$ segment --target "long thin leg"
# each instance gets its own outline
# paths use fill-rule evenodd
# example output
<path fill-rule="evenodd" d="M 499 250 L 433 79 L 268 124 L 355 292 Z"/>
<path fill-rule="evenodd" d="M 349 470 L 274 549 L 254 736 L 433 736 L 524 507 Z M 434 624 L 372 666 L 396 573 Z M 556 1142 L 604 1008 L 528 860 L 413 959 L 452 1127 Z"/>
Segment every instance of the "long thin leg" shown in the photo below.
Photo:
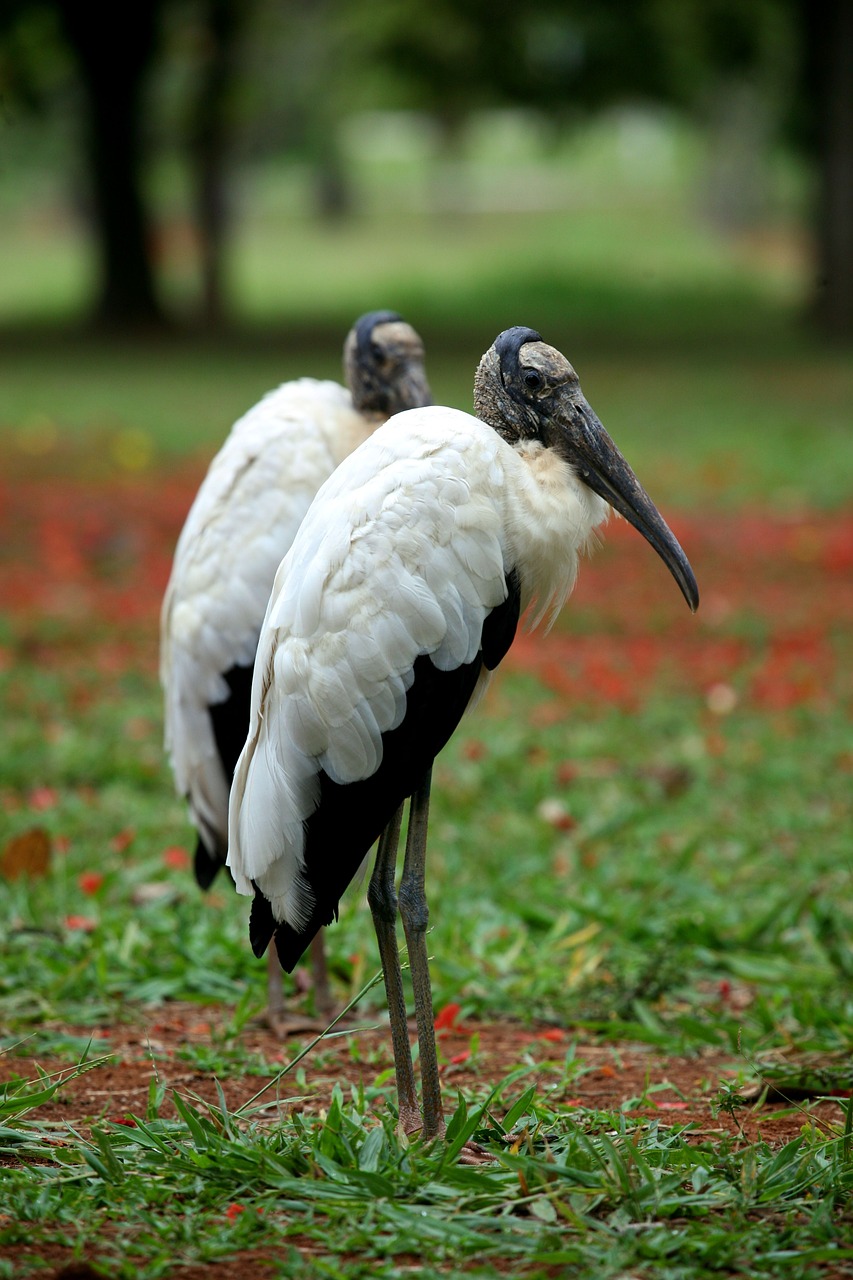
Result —
<path fill-rule="evenodd" d="M 395 887 L 396 858 L 402 819 L 401 805 L 380 838 L 374 869 L 368 886 L 368 899 L 375 928 L 384 978 L 390 1023 L 398 1097 L 400 1124 L 405 1133 L 410 1134 L 420 1129 L 422 1125 L 418 1104 L 407 1022 L 405 1001 L 396 932 L 397 898 Z"/>
<path fill-rule="evenodd" d="M 282 1037 L 319 1029 L 323 1017 L 328 1019 L 331 1015 L 323 1006 L 323 993 L 329 999 L 328 983 L 324 988 L 321 983 L 317 999 L 317 1009 L 320 1016 L 320 1020 L 289 1011 L 284 993 L 283 974 L 274 943 L 270 943 L 267 954 L 267 1006 L 264 1021 L 275 1034 Z M 315 983 L 317 971 L 315 955 L 316 938 L 311 948 L 314 965 Z M 321 942 L 321 958 L 323 958 L 322 947 Z"/>
<path fill-rule="evenodd" d="M 433 1008 L 426 941 L 426 932 L 429 914 L 425 893 L 425 868 L 431 775 L 431 768 L 411 798 L 405 860 L 399 891 L 399 907 L 406 935 L 418 1033 L 424 1127 L 424 1137 L 429 1140 L 443 1135 L 445 1131 L 435 1039 Z"/>
<path fill-rule="evenodd" d="M 270 943 L 267 954 L 267 1021 L 270 1026 L 275 1028 L 284 1024 L 286 1017 L 286 1010 L 283 989 L 283 974 L 277 955 L 274 943 Z"/>
<path fill-rule="evenodd" d="M 315 1010 L 324 1018 L 332 1018 L 334 1011 L 334 1003 L 330 989 L 328 977 L 323 931 L 319 931 L 315 936 L 310 945 L 310 952 L 313 982 Z"/>

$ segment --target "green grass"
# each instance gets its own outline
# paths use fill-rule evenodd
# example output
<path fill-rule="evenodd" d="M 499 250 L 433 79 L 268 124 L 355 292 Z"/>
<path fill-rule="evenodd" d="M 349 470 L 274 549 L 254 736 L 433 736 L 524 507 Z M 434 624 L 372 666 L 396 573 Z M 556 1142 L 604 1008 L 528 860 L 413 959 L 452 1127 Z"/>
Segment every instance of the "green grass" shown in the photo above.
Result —
<path fill-rule="evenodd" d="M 484 710 L 457 734 L 438 764 L 430 872 L 436 1002 L 457 1001 L 477 1017 L 526 1016 L 587 1023 L 597 1031 L 692 1051 L 708 1043 L 754 1055 L 795 1041 L 801 1048 L 835 1050 L 851 1043 L 853 1015 L 845 940 L 851 935 L 848 769 L 839 766 L 850 743 L 847 710 L 760 715 L 744 709 L 727 716 L 711 755 L 696 727 L 700 706 L 668 699 L 634 713 L 580 708 L 572 724 L 537 725 L 536 711 L 553 697 L 530 678 L 503 675 L 492 714 Z M 178 999 L 237 1002 L 249 981 L 257 1003 L 263 999 L 263 973 L 247 956 L 244 902 L 228 893 L 204 908 L 188 873 L 163 867 L 162 851 L 190 833 L 159 753 L 159 693 L 152 678 L 129 675 L 82 713 L 63 704 L 62 678 L 21 665 L 0 679 L 0 702 L 8 708 L 3 784 L 25 800 L 37 784 L 56 788 L 55 804 L 32 818 L 70 846 L 46 882 L 9 884 L 4 909 L 9 927 L 1 1007 L 14 1029 L 56 1019 L 87 1025 L 121 1017 L 123 1004 Z M 374 954 L 369 916 L 357 894 L 331 936 L 343 979 L 353 971 L 347 957 Z M 734 1019 L 721 1007 L 715 990 L 723 978 L 748 983 L 756 999 Z M 538 809 L 554 797 L 569 805 L 575 826 L 558 836 Z M 95 934 L 62 933 L 63 946 L 55 945 L 60 921 L 77 913 L 98 921 Z M 94 870 L 106 877 L 94 898 L 80 891 L 77 877 Z M 152 882 L 163 884 L 163 896 L 134 906 L 133 892 Z M 684 770 L 684 791 L 672 796 L 660 780 L 670 770 Z M 559 768 L 567 758 L 579 771 L 579 780 L 561 784 Z M 37 690 L 23 709 L 14 692 L 22 683 Z M 40 724 L 47 705 L 53 718 L 48 741 Z M 113 844 L 126 829 L 134 833 L 129 850 Z M 6 827 L 25 825 L 26 810 L 5 820 Z"/>
<path fill-rule="evenodd" d="M 263 969 L 247 953 L 245 904 L 229 892 L 206 904 L 186 873 L 164 867 L 163 849 L 189 833 L 159 757 L 159 696 L 153 677 L 130 671 L 75 712 L 65 698 L 63 676 L 23 664 L 0 679 L 0 704 L 16 708 L 3 749 L 4 794 L 26 798 L 34 782 L 57 789 L 53 806 L 12 812 L 10 826 L 37 821 L 68 844 L 46 879 L 9 884 L 3 900 L 4 965 L 0 1003 L 7 1044 L 79 1064 L 93 1049 L 54 1028 L 111 1026 L 163 1001 L 223 1002 L 237 1011 L 225 1036 L 187 1049 L 183 1059 L 220 1078 L 225 1092 L 217 1109 L 182 1094 L 178 1119 L 163 1119 L 157 1085 L 133 1129 L 99 1120 L 87 1135 L 38 1121 L 47 1081 L 13 1088 L 0 1119 L 0 1148 L 23 1163 L 4 1172 L 0 1244 L 58 1242 L 109 1258 L 120 1277 L 168 1276 L 175 1261 L 214 1262 L 251 1248 L 278 1249 L 282 1276 L 309 1276 L 318 1252 L 326 1274 L 401 1276 L 414 1253 L 428 1274 L 551 1274 L 555 1266 L 576 1277 L 842 1276 L 853 1257 L 851 1106 L 835 1126 L 817 1126 L 804 1109 L 802 1135 L 784 1145 L 707 1135 L 615 1112 L 564 1106 L 559 1073 L 547 1091 L 529 1087 L 530 1064 L 503 1082 L 486 1079 L 459 1100 L 449 1150 L 407 1146 L 393 1133 L 393 1114 L 373 1111 L 374 1090 L 339 1091 L 327 1116 L 272 1125 L 259 1116 L 227 1114 L 228 1078 L 270 1068 L 240 1050 L 239 1029 L 264 1000 Z M 505 674 L 491 704 L 466 723 L 441 760 L 436 779 L 429 874 L 435 1006 L 458 1001 L 466 1018 L 555 1019 L 581 1038 L 645 1042 L 665 1054 L 722 1051 L 747 1079 L 770 1053 L 844 1063 L 853 1048 L 849 827 L 849 721 L 846 709 L 765 714 L 737 708 L 716 727 L 711 749 L 697 727 L 704 710 L 688 698 L 655 699 L 629 716 L 593 705 L 578 707 L 570 723 L 539 724 L 553 698 L 530 676 Z M 358 894 L 330 936 L 338 994 L 353 993 L 376 964 L 369 917 Z M 495 1153 L 496 1165 L 472 1171 L 455 1164 L 453 1141 L 471 1133 Z M 558 832 L 540 815 L 543 800 L 567 803 L 577 826 Z M 285 1081 L 285 1093 L 300 1092 L 321 1061 L 315 1050 Z M 79 912 L 97 923 L 91 933 L 65 928 L 61 921 Z M 674 793 L 660 782 L 670 769 L 686 769 L 687 785 Z M 733 1010 L 719 995 L 723 981 L 750 998 Z M 82 891 L 78 877 L 95 869 L 105 878 L 93 896 Z M 360 1016 L 381 1010 L 381 986 L 362 998 Z M 135 889 L 161 884 L 161 896 L 133 903 Z M 35 706 L 52 707 L 47 735 Z M 125 849 L 114 837 L 129 828 L 136 834 Z M 578 775 L 559 783 L 567 758 Z M 576 1078 L 570 1048 L 563 1079 Z"/>
<path fill-rule="evenodd" d="M 109 1228 L 120 1202 L 124 1236 L 109 1249 L 116 1275 L 146 1279 L 172 1274 L 176 1262 L 225 1262 L 241 1249 L 266 1246 L 279 1249 L 279 1275 L 400 1276 L 409 1272 L 413 1255 L 423 1275 L 504 1273 L 585 1277 L 633 1274 L 681 1278 L 725 1275 L 818 1277 L 834 1262 L 845 1275 L 853 1250 L 842 1221 L 853 1183 L 849 1125 L 830 1135 L 804 1125 L 803 1134 L 775 1151 L 762 1142 L 745 1147 L 726 1138 L 709 1141 L 678 1128 L 604 1112 L 567 1115 L 512 1076 L 476 1099 L 459 1099 L 443 1146 L 401 1143 L 390 1118 L 367 1119 L 367 1097 L 337 1090 L 324 1120 L 271 1127 L 230 1111 L 220 1091 L 220 1106 L 200 1106 L 175 1094 L 178 1120 L 161 1120 L 156 1089 L 134 1125 L 96 1124 L 88 1137 L 57 1153 L 43 1127 L 23 1120 L 12 1132 L 18 1153 L 51 1161 L 36 1169 L 42 1213 L 50 1207 L 52 1235 L 84 1253 L 93 1237 Z M 42 1230 L 33 1216 L 33 1174 L 13 1170 L 6 1186 L 6 1209 L 20 1221 L 0 1231 L 0 1244 L 23 1240 L 32 1249 Z M 495 1162 L 472 1170 L 456 1163 L 460 1148 L 470 1137 L 487 1146 Z"/>

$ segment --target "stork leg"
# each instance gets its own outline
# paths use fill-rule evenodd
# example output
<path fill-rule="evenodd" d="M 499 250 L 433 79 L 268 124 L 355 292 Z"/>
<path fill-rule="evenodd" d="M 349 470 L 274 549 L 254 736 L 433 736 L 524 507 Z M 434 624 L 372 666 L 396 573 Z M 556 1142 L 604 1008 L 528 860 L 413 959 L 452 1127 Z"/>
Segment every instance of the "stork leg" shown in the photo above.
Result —
<path fill-rule="evenodd" d="M 418 1106 L 396 932 L 396 922 L 398 905 L 395 883 L 396 858 L 402 819 L 401 805 L 380 838 L 374 869 L 368 886 L 368 899 L 378 943 L 388 1005 L 398 1098 L 400 1126 L 407 1135 L 418 1131 L 422 1124 Z"/>
<path fill-rule="evenodd" d="M 274 945 L 270 945 L 267 954 L 267 1008 L 266 1021 L 271 1028 L 276 1030 L 282 1027 L 286 1020 L 286 1008 L 283 987 L 283 972 Z"/>
<path fill-rule="evenodd" d="M 267 955 L 267 1008 L 262 1020 L 280 1038 L 319 1030 L 330 1020 L 334 1012 L 328 981 L 322 936 L 318 934 L 311 946 L 311 955 L 317 1017 L 309 1017 L 289 1011 L 284 993 L 283 973 L 274 944 L 269 945 Z"/>
<path fill-rule="evenodd" d="M 330 1019 L 334 1016 L 335 1006 L 329 984 L 323 931 L 316 934 L 311 943 L 310 948 L 315 1010 L 322 1019 Z"/>
<path fill-rule="evenodd" d="M 425 868 L 431 777 L 430 769 L 411 798 L 404 868 L 399 890 L 399 906 L 407 942 L 414 997 L 419 1046 L 419 1058 L 422 1083 L 423 1133 L 427 1141 L 442 1136 L 445 1132 L 435 1038 L 433 1007 L 426 941 L 426 932 L 429 914 L 425 893 Z"/>

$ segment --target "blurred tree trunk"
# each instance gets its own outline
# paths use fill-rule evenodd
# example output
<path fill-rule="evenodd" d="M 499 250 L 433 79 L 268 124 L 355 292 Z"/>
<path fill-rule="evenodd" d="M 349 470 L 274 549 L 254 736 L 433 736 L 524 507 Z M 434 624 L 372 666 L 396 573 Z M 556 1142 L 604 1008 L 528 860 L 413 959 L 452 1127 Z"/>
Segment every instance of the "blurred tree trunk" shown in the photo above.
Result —
<path fill-rule="evenodd" d="M 141 184 L 142 149 L 140 124 L 144 82 L 156 50 L 159 0 L 124 0 L 123 4 L 105 8 L 82 0 L 56 0 L 63 31 L 80 71 L 85 95 L 86 135 L 94 216 L 100 267 L 100 285 L 95 318 L 105 325 L 129 328 L 162 324 L 165 320 L 156 296 L 149 230 Z"/>
<path fill-rule="evenodd" d="M 342 66 L 346 63 L 346 51 L 339 28 L 339 13 L 343 6 L 335 0 L 314 0 L 310 10 L 310 24 L 302 44 L 303 74 L 301 85 L 302 104 L 305 114 L 305 139 L 312 166 L 313 203 L 319 218 L 328 223 L 340 223 L 351 215 L 355 206 L 355 198 L 339 135 L 341 120 L 346 111 L 346 96 L 341 97 Z"/>
<path fill-rule="evenodd" d="M 819 172 L 817 231 L 819 286 L 816 309 L 819 321 L 827 331 L 837 336 L 850 337 L 853 333 L 853 3 L 849 0 L 804 0 L 804 16 L 808 48 L 807 77 L 817 97 L 817 133 Z"/>
<path fill-rule="evenodd" d="M 201 312 L 203 321 L 213 327 L 224 319 L 223 254 L 229 219 L 226 173 L 229 115 L 229 95 L 237 63 L 237 39 L 251 7 L 247 0 L 204 0 L 203 15 L 207 45 L 190 131 L 190 149 L 195 177 L 195 209 L 201 261 Z"/>

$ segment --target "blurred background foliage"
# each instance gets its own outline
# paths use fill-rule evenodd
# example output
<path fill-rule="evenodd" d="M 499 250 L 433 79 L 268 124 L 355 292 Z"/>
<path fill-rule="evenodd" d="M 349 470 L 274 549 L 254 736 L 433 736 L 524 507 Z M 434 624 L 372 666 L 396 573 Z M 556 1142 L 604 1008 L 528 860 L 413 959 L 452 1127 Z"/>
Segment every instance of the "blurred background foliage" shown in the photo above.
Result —
<path fill-rule="evenodd" d="M 655 0 L 541 0 L 534 10 L 497 0 L 209 0 L 129 0 L 108 10 L 77 0 L 5 0 L 0 18 L 0 323 L 8 331 L 88 320 L 109 334 L 276 325 L 308 335 L 334 333 L 333 353 L 354 314 L 377 305 L 395 305 L 446 350 L 470 334 L 481 350 L 506 323 L 530 322 L 566 344 L 578 334 L 602 342 L 766 344 L 803 331 L 849 339 L 853 320 L 853 6 L 842 0 Z"/>

